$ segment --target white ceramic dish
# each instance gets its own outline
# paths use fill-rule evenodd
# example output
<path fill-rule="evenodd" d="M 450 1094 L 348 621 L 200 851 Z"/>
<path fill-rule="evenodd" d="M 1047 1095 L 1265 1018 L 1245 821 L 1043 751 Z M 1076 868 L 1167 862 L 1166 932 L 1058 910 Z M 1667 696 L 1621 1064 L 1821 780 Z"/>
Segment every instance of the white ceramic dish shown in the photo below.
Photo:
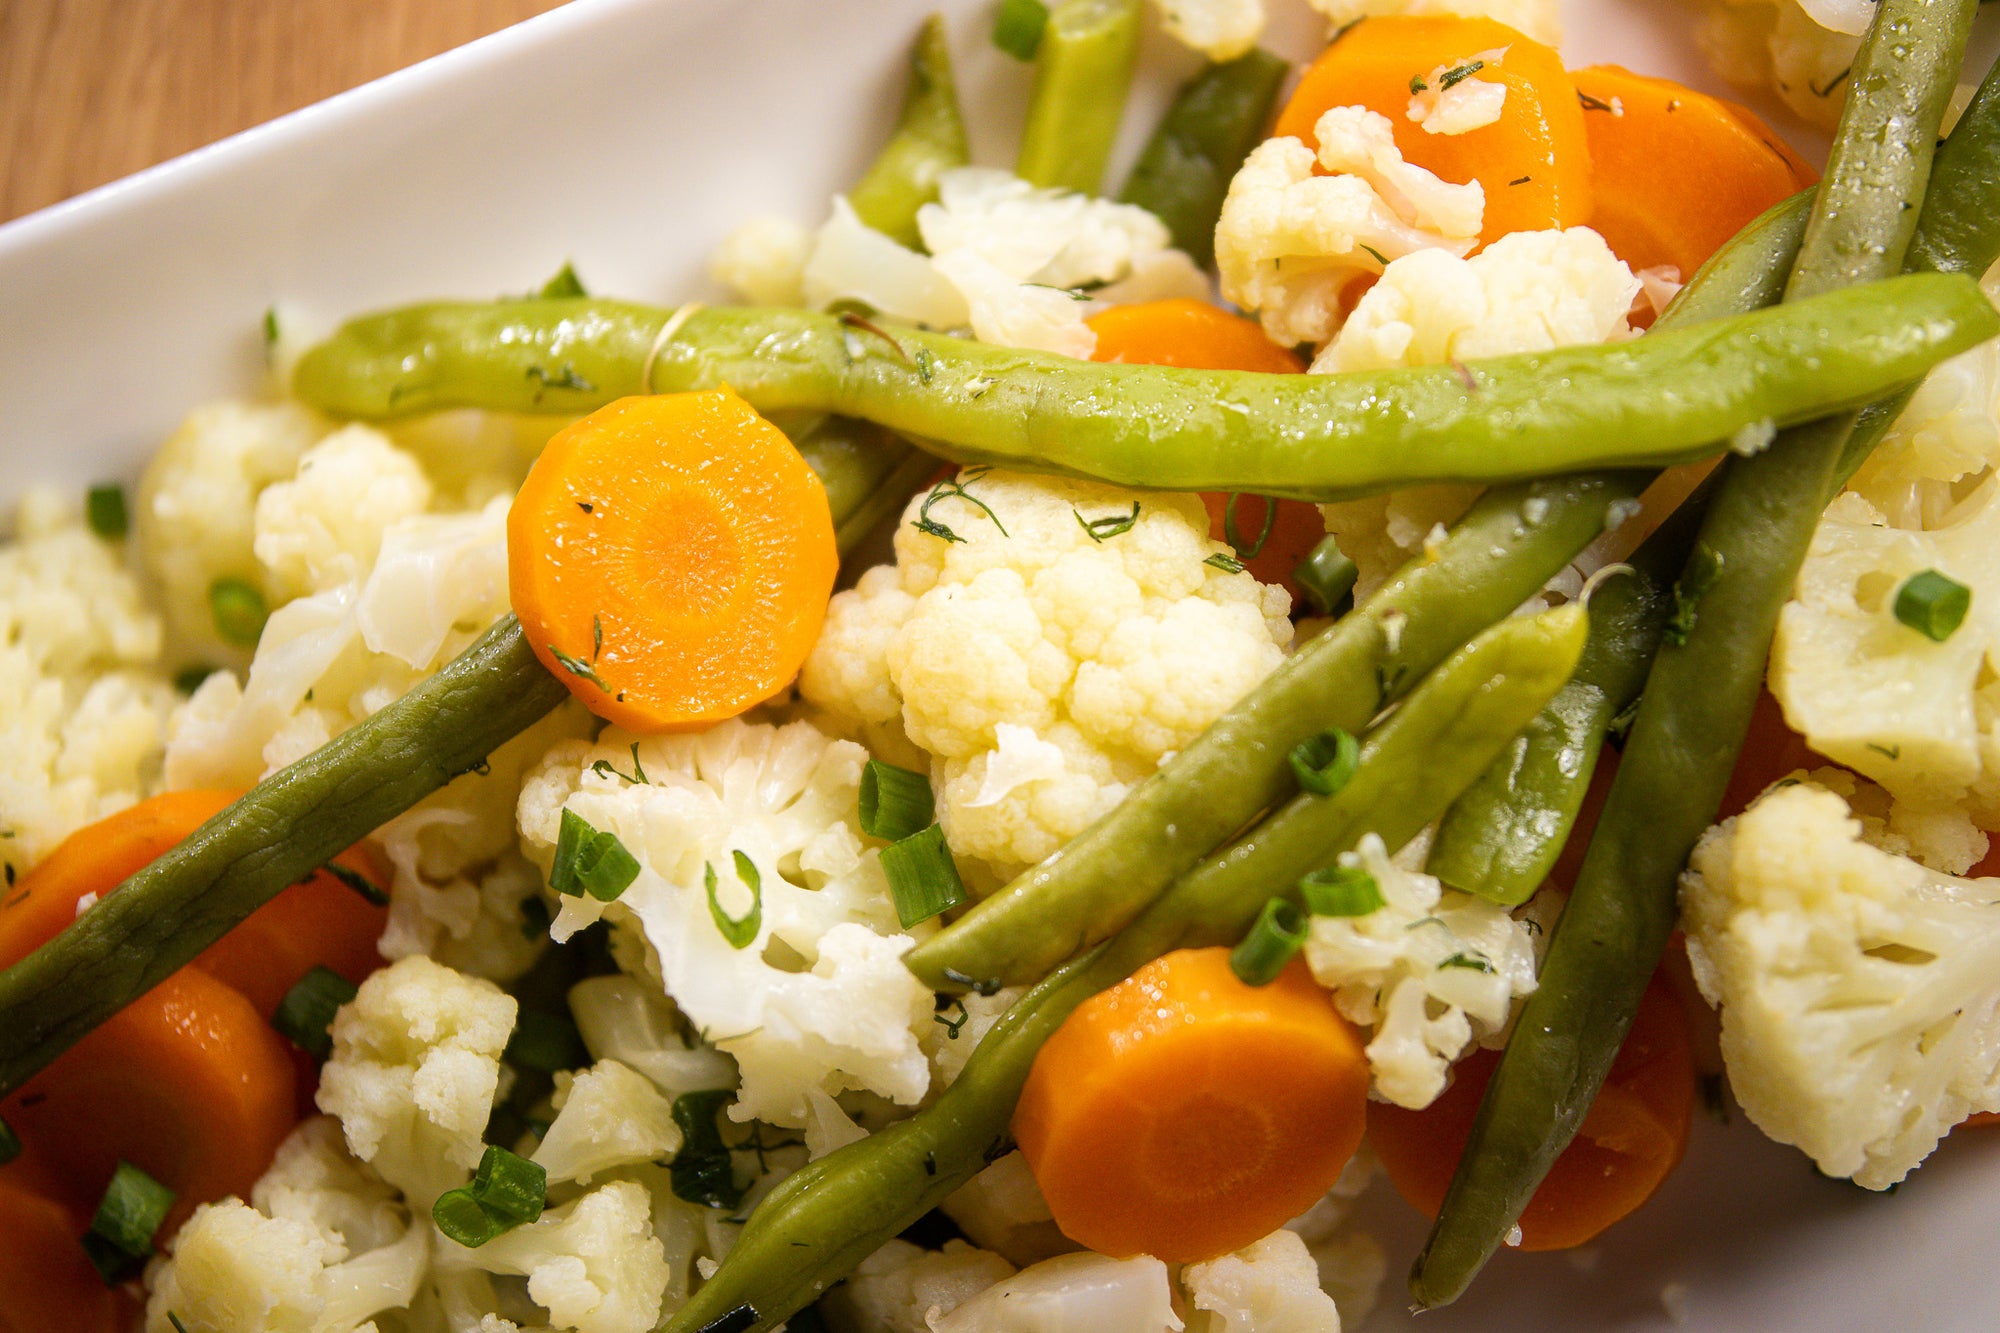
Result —
<path fill-rule="evenodd" d="M 865 161 L 895 112 L 907 39 L 930 8 L 951 14 L 977 152 L 985 162 L 1007 162 L 1026 78 L 982 38 L 991 0 L 580 0 L 547 16 L 0 229 L 0 507 L 33 480 L 74 484 L 131 474 L 190 406 L 217 395 L 254 391 L 261 377 L 260 316 L 275 302 L 295 324 L 324 326 L 361 309 L 435 295 L 481 296 L 533 286 L 571 258 L 594 290 L 664 302 L 703 292 L 702 262 L 714 241 L 745 215 L 774 210 L 811 222 Z M 1935 1333 L 1989 1333 L 2000 1324 L 2000 1267 L 1990 1258 L 2000 1219 L 2000 1131 L 1959 1136 L 1892 1197 L 1816 1178 L 1803 1156 L 1770 1143 L 1739 1121 L 1729 1130 L 1703 1121 L 1687 1163 L 1653 1204 L 1582 1255 L 1500 1256 L 1466 1301 L 1420 1321 L 1431 1332 L 1682 1328 L 1714 1333 L 1912 1329 Z M 1569 0 L 1565 53 L 1573 65 L 1608 60 L 1714 87 L 1688 37 L 1677 0 Z M 1398 1280 L 1422 1233 L 1419 1221 L 1383 1189 L 1369 1206 L 1392 1257 L 1392 1278 L 1370 1330 L 1406 1327 Z M 1156 41 L 1128 152 L 1188 60 Z M 1303 55 L 1324 32 L 1298 0 L 1276 0 L 1271 46 Z"/>

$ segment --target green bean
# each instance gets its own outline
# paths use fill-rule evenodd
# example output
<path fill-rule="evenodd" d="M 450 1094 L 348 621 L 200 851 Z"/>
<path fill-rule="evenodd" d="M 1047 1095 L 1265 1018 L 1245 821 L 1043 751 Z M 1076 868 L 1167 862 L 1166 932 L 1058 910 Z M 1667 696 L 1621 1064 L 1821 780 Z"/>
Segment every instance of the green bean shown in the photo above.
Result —
<path fill-rule="evenodd" d="M 1065 0 L 1051 10 L 1036 57 L 1035 73 L 1015 173 L 1036 185 L 1096 194 L 1100 189 L 1132 81 L 1140 32 L 1140 0 Z"/>
<path fill-rule="evenodd" d="M 1231 490 L 1322 500 L 1430 481 L 1499 482 L 1588 468 L 1666 465 L 1712 454 L 1738 429 L 1768 421 L 1785 426 L 1867 401 L 2000 330 L 2000 318 L 1969 277 L 1911 276 L 1639 339 L 1440 366 L 1319 377 L 1085 362 L 798 310 L 697 309 L 652 357 L 648 387 L 659 392 L 730 386 L 761 410 L 816 409 L 864 418 L 918 439 L 945 458 L 1093 477 L 1117 484 L 1180 490 Z M 302 359 L 294 381 L 300 398 L 338 417 L 384 418 L 449 407 L 583 411 L 640 388 L 667 312 L 608 301 L 425 305 L 353 321 Z"/>
<path fill-rule="evenodd" d="M 1049 859 L 1031 868 L 905 957 L 925 983 L 939 989 L 961 989 L 969 979 L 1017 983 L 1040 977 L 1057 963 L 1119 930 L 1174 879 L 1295 788 L 1287 757 L 1295 744 L 1331 726 L 1355 732 L 1464 642 L 1517 607 L 1602 530 L 1608 507 L 1633 495 L 1643 478 L 1635 473 L 1521 484 L 1489 493 L 1456 525 L 1431 558 L 1412 562 L 1350 614 L 1310 642 L 1110 812 Z"/>
<path fill-rule="evenodd" d="M 1119 196 L 1122 201 L 1147 209 L 1166 223 L 1177 246 L 1205 268 L 1213 261 L 1214 230 L 1230 183 L 1240 165 L 1264 135 L 1279 90 L 1290 69 L 1289 63 L 1258 48 L 1234 60 L 1211 65 L 1182 87 L 1128 177 Z"/>
<path fill-rule="evenodd" d="M 262 782 L 99 902 L 50 943 L 0 974 L 0 1095 L 6 1094 L 111 1015 L 180 968 L 266 901 L 447 782 L 480 766 L 488 754 L 566 700 L 568 692 L 535 658 L 511 615 L 432 677 L 318 750 Z"/>
<path fill-rule="evenodd" d="M 895 133 L 858 183 L 848 193 L 849 201 L 862 221 L 909 247 L 921 244 L 916 218 L 920 206 L 937 199 L 942 173 L 970 162 L 966 133 L 959 107 L 943 17 L 934 13 L 926 22 L 914 49 L 909 83 Z"/>
<path fill-rule="evenodd" d="M 852 523 L 856 515 L 878 494 L 893 475 L 904 469 L 915 451 L 908 442 L 871 423 L 847 417 L 818 415 L 806 422 L 776 421 L 823 484 L 830 509 L 844 523 Z M 935 460 L 926 465 L 935 468 Z"/>
<path fill-rule="evenodd" d="M 1419 685 L 1400 708 L 1366 738 L 1355 779 L 1332 797 L 1300 797 L 1240 842 L 1197 867 L 1110 941 L 1053 973 L 1016 1002 L 978 1045 L 957 1080 L 923 1111 L 807 1166 L 780 1184 L 753 1214 L 722 1267 L 665 1326 L 664 1333 L 692 1333 L 747 1305 L 755 1314 L 749 1329 L 771 1330 L 1010 1148 L 1011 1113 L 1039 1048 L 1078 1004 L 1170 950 L 1234 942 L 1275 892 L 1295 893 L 1298 875 L 1329 863 L 1371 830 L 1399 843 L 1431 820 L 1556 689 L 1574 662 L 1584 631 L 1574 609 L 1503 621 L 1457 652 Z"/>
<path fill-rule="evenodd" d="M 1550 1166 L 1573 1137 L 1611 1066 L 1674 923 L 1676 881 L 1689 853 L 1718 810 L 1762 682 L 1770 638 L 1840 464 L 1853 417 L 1840 417 L 1787 431 L 1760 454 L 1727 462 L 1677 590 L 1691 619 L 1684 641 L 1663 643 L 1652 664 L 1617 776 L 1528 1003 L 1483 1098 L 1464 1154 L 1409 1283 L 1417 1303 L 1428 1308 L 1456 1299 L 1503 1240 Z M 1974 0 L 1883 0 L 1854 66 L 1856 83 L 1787 291 L 1789 297 L 1899 269 L 1924 189 L 1936 127 L 1953 86 Z"/>

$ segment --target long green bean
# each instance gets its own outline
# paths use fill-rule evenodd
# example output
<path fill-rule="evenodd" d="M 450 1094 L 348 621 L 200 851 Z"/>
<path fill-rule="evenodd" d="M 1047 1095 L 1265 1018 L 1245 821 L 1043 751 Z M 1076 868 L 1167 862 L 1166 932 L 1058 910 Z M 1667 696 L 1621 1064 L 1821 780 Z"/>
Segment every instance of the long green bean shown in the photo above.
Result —
<path fill-rule="evenodd" d="M 1678 587 L 1689 623 L 1684 641 L 1664 643 L 1653 662 L 1617 776 L 1532 994 L 1483 1098 L 1468 1144 L 1410 1280 L 1411 1295 L 1425 1307 L 1457 1298 L 1500 1244 L 1557 1156 L 1571 1141 L 1621 1045 L 1675 919 L 1675 884 L 1691 848 L 1715 815 L 1761 686 L 1770 637 L 1843 457 L 1854 419 L 1841 417 L 1786 431 L 1765 452 L 1727 464 Z M 1935 132 L 1956 77 L 1975 0 L 1883 0 L 1855 64 L 1855 85 L 1786 295 L 1791 298 L 1900 269 L 1925 188 Z"/>
<path fill-rule="evenodd" d="M 1147 209 L 1167 224 L 1176 245 L 1205 268 L 1213 261 L 1214 232 L 1228 187 L 1238 168 L 1265 133 L 1277 94 L 1290 68 L 1289 63 L 1258 48 L 1234 60 L 1209 66 L 1182 87 L 1134 167 L 1119 196 L 1122 201 Z"/>
<path fill-rule="evenodd" d="M 1460 650 L 1423 681 L 1400 708 L 1365 739 L 1355 779 L 1333 797 L 1298 797 L 1286 810 L 1187 875 L 1109 942 L 1053 973 L 1014 1004 L 977 1047 L 957 1080 L 923 1111 L 811 1164 L 783 1182 L 755 1211 L 722 1267 L 667 1324 L 663 1333 L 693 1333 L 746 1306 L 752 1312 L 744 1330 L 770 1330 L 854 1269 L 857 1264 L 1008 1149 L 1011 1113 L 1040 1046 L 1077 1005 L 1169 950 L 1229 942 L 1239 936 L 1274 892 L 1295 892 L 1298 875 L 1328 863 L 1371 830 L 1400 842 L 1435 816 L 1557 688 L 1575 661 L 1584 628 L 1574 610 L 1503 621 Z"/>
<path fill-rule="evenodd" d="M 1630 497 L 1644 478 L 1630 473 L 1559 479 L 1500 489 L 1483 498 L 1428 559 L 1412 562 L 1348 616 L 1313 640 L 1110 812 L 1049 859 L 1031 868 L 905 957 L 912 970 L 936 989 L 959 989 L 969 981 L 1032 982 L 1065 958 L 1113 934 L 1188 868 L 1295 788 L 1287 760 L 1294 745 L 1330 726 L 1356 732 L 1458 647 L 1518 606 L 1602 530 L 1609 506 Z"/>
<path fill-rule="evenodd" d="M 1922 274 L 1835 292 L 1809 301 L 1631 340 L 1436 367 L 1315 377 L 1092 363 L 794 310 L 697 309 L 663 340 L 667 311 L 587 300 L 419 306 L 353 321 L 302 359 L 293 382 L 303 400 L 336 416 L 382 418 L 455 406 L 580 411 L 642 388 L 671 392 L 728 384 L 761 410 L 816 409 L 860 417 L 922 440 L 943 457 L 1093 477 L 1119 484 L 1182 490 L 1239 490 L 1317 500 L 1435 480 L 1499 482 L 1588 468 L 1663 465 L 1708 455 L 1744 426 L 1795 423 L 1867 401 L 1999 331 L 2000 317 L 1969 278 Z"/>
<path fill-rule="evenodd" d="M 848 193 L 848 199 L 860 220 L 909 247 L 921 243 L 916 220 L 919 207 L 938 198 L 940 177 L 950 169 L 966 165 L 970 160 L 966 133 L 957 97 L 943 18 L 934 14 L 927 20 L 914 49 L 909 83 L 896 131 L 858 183 Z"/>
<path fill-rule="evenodd" d="M 1065 0 L 1051 9 L 1036 56 L 1035 73 L 1015 173 L 1032 184 L 1095 194 L 1100 190 L 1132 82 L 1140 31 L 1140 0 Z"/>

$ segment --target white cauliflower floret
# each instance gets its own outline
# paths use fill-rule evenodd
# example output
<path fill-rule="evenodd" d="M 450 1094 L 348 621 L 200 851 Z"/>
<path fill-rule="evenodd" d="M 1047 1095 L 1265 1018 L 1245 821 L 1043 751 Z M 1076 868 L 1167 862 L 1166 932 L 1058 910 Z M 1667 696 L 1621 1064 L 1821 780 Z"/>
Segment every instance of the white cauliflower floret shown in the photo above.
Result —
<path fill-rule="evenodd" d="M 1847 770 L 1830 766 L 1795 773 L 1780 781 L 1802 778 L 1841 797 L 1861 826 L 1863 841 L 1894 855 L 1911 857 L 1931 869 L 1959 876 L 1984 858 L 1990 839 L 1958 808 L 1919 806 L 1894 799 L 1887 791 Z"/>
<path fill-rule="evenodd" d="M 1357 601 L 1370 597 L 1390 577 L 1423 549 L 1427 542 L 1464 515 L 1483 492 L 1479 486 L 1448 484 L 1416 487 L 1318 506 L 1330 536 L 1334 537 L 1340 551 L 1358 567 L 1353 593 Z"/>
<path fill-rule="evenodd" d="M 1696 29 L 1697 38 L 1712 67 L 1727 80 L 1745 87 L 1771 86 L 1803 120 L 1829 131 L 1836 125 L 1847 96 L 1848 76 L 1874 8 L 1873 0 L 1708 0 L 1707 12 Z"/>
<path fill-rule="evenodd" d="M 0 547 L 0 833 L 0 860 L 11 882 L 76 829 L 159 790 L 167 719 L 179 698 L 159 671 L 162 633 L 159 617 L 149 610 L 117 544 L 98 538 L 85 526 L 79 504 L 52 491 L 32 489 L 19 506 L 16 541 Z"/>
<path fill-rule="evenodd" d="M 729 233 L 711 255 L 708 269 L 714 278 L 755 305 L 796 306 L 803 300 L 803 272 L 812 248 L 812 232 L 790 219 L 768 216 L 750 217 Z"/>
<path fill-rule="evenodd" d="M 245 654 L 216 636 L 208 589 L 219 578 L 237 578 L 272 594 L 254 550 L 256 500 L 265 487 L 291 477 L 305 451 L 326 432 L 322 421 L 293 402 L 262 406 L 224 400 L 195 410 L 154 456 L 145 473 L 133 507 L 133 520 L 146 566 L 161 583 L 169 627 L 189 655 L 227 662 L 241 662 Z"/>
<path fill-rule="evenodd" d="M 1343 1322 L 1332 1298 L 1321 1289 L 1317 1265 L 1304 1240 L 1291 1230 L 1279 1230 L 1237 1251 L 1209 1261 L 1186 1265 L 1180 1279 L 1193 1308 L 1212 1314 L 1204 1333 L 1339 1333 Z"/>
<path fill-rule="evenodd" d="M 1918 532 L 1888 527 L 1866 501 L 1850 493 L 1836 498 L 1821 520 L 1774 639 L 1770 682 L 1790 724 L 1813 749 L 1872 778 L 1901 800 L 1924 806 L 1962 803 L 1981 824 L 2000 822 L 2000 694 L 1991 680 L 1993 655 L 2000 650 L 2000 481 L 1988 480 L 1936 529 Z M 1932 568 L 1973 589 L 1970 611 L 1958 629 L 1940 644 L 1895 619 L 1896 593 L 1907 578 Z"/>
<path fill-rule="evenodd" d="M 1367 915 L 1348 917 L 1313 916 L 1304 954 L 1316 980 L 1333 991 L 1337 1008 L 1352 1022 L 1375 1029 L 1367 1049 L 1376 1096 L 1412 1110 L 1428 1106 L 1444 1088 L 1450 1065 L 1478 1039 L 1499 1033 L 1509 1021 L 1513 1000 L 1535 989 L 1535 963 L 1529 930 L 1495 903 L 1442 887 L 1435 878 L 1392 863 L 1378 836 L 1364 836 L 1357 852 L 1342 854 L 1341 864 L 1367 871 L 1380 891 L 1384 905 Z"/>
<path fill-rule="evenodd" d="M 1406 116 L 1429 134 L 1459 135 L 1496 123 L 1503 115 L 1508 85 L 1462 73 L 1455 78 L 1448 77 L 1454 70 L 1469 66 L 1485 72 L 1502 63 L 1508 49 L 1504 47 L 1477 53 L 1464 62 L 1440 63 L 1414 84 Z"/>
<path fill-rule="evenodd" d="M 1490 18 L 1514 28 L 1531 38 L 1548 45 L 1559 44 L 1561 36 L 1558 0 L 1308 0 L 1312 7 L 1328 17 L 1337 29 L 1366 16 L 1400 14 L 1418 16 L 1443 14 Z"/>
<path fill-rule="evenodd" d="M 1229 61 L 1246 54 L 1256 43 L 1265 26 L 1265 14 L 1262 0 L 1156 0 L 1165 30 L 1186 46 L 1201 52 L 1214 62 Z"/>
<path fill-rule="evenodd" d="M 568 1005 L 587 1049 L 596 1061 L 615 1061 L 642 1074 L 671 1099 L 695 1091 L 734 1088 L 740 1080 L 734 1063 L 727 1055 L 685 1040 L 690 1034 L 660 989 L 641 977 L 615 974 L 588 978 L 570 988 Z"/>
<path fill-rule="evenodd" d="M 295 475 L 264 488 L 255 503 L 253 551 L 281 596 L 292 598 L 358 579 L 374 565 L 385 531 L 394 523 L 424 511 L 432 500 L 432 485 L 415 458 L 397 448 L 387 437 L 365 426 L 350 425 L 318 442 L 300 458 Z"/>
<path fill-rule="evenodd" d="M 423 957 L 409 957 L 375 973 L 362 984 L 355 999 L 339 1011 L 332 1026 L 333 1052 L 322 1071 L 317 1105 L 339 1118 L 351 1152 L 426 1210 L 440 1193 L 465 1182 L 484 1152 L 483 1136 L 498 1084 L 501 1056 L 516 1018 L 517 1002 L 487 981 L 462 975 Z"/>
<path fill-rule="evenodd" d="M 946 1009 L 939 1012 L 931 1030 L 925 1035 L 923 1043 L 933 1063 L 937 1087 L 944 1087 L 955 1081 L 976 1048 L 1011 1007 L 1025 993 L 1026 987 L 1005 987 L 989 996 L 971 993 L 953 999 Z"/>
<path fill-rule="evenodd" d="M 1895 1184 L 1928 1155 L 1948 1129 L 1973 1112 L 2000 1110 L 2000 917 L 1994 880 L 1957 880 L 1867 845 L 1839 796 L 1804 783 L 1774 789 L 1742 815 L 1710 831 L 1697 847 L 1681 886 L 1682 917 L 1696 982 L 1721 1013 L 1721 1044 L 1732 1090 L 1750 1119 L 1772 1138 L 1801 1147 L 1825 1172 L 1876 1190 Z"/>
<path fill-rule="evenodd" d="M 1016 1268 L 1001 1257 L 954 1238 L 939 1251 L 928 1251 L 903 1240 L 891 1240 L 861 1262 L 852 1276 L 827 1296 L 827 1304 L 839 1325 L 875 1333 L 930 1333 L 933 1319 L 945 1317 L 970 1298 L 1013 1276 Z"/>
<path fill-rule="evenodd" d="M 1286 593 L 1203 562 L 1225 548 L 1209 539 L 1207 515 L 1196 496 L 1127 491 L 1090 482 L 973 469 L 911 506 L 896 534 L 897 566 L 832 599 L 823 636 L 801 672 L 800 691 L 808 701 L 857 726 L 887 726 L 893 701 L 910 740 L 932 757 L 941 820 L 954 851 L 1007 876 L 1051 854 L 1195 737 L 1279 663 L 1291 632 Z M 1080 520 L 1131 514 L 1133 527 L 1097 541 Z M 916 527 L 921 520 L 952 534 L 953 541 Z"/>
<path fill-rule="evenodd" d="M 664 1250 L 652 1227 L 653 1204 L 644 1187 L 632 1182 L 614 1182 L 599 1187 L 570 1204 L 544 1212 L 537 1221 L 504 1233 L 473 1252 L 470 1260 L 487 1271 L 526 1277 L 529 1297 L 548 1311 L 552 1327 L 584 1333 L 648 1333 L 659 1319 L 669 1276 Z"/>
<path fill-rule="evenodd" d="M 735 1058 L 743 1076 L 735 1117 L 798 1127 L 806 1121 L 806 1091 L 863 1088 L 909 1106 L 923 1097 L 930 1075 L 917 1037 L 932 1024 L 933 998 L 900 963 L 915 939 L 901 931 L 876 852 L 865 846 L 856 821 L 859 783 L 867 752 L 852 742 L 831 740 L 805 721 L 780 727 L 730 720 L 700 734 L 634 740 L 612 729 L 593 747 L 577 742 L 555 748 L 523 785 L 518 814 L 524 843 L 545 864 L 552 856 L 564 808 L 621 841 L 642 869 L 610 911 L 639 923 L 667 993 L 707 1041 Z M 596 899 L 567 897 L 553 929 L 560 939 L 605 912 Z M 755 920 L 754 937 L 733 948 L 716 919 Z M 753 874 L 740 875 L 737 857 L 748 857 Z"/>
<path fill-rule="evenodd" d="M 672 1117 L 672 1106 L 647 1078 L 614 1060 L 603 1060 L 583 1071 L 556 1074 L 553 1105 L 558 1112 L 531 1158 L 545 1169 L 549 1180 L 588 1183 L 595 1175 L 620 1167 L 669 1157 L 681 1147 L 682 1134 Z"/>
<path fill-rule="evenodd" d="M 1386 117 L 1359 107 L 1334 107 L 1317 122 L 1318 152 L 1294 138 L 1272 138 L 1255 148 L 1233 178 L 1218 223 L 1214 247 L 1224 296 L 1247 310 L 1255 310 L 1267 334 L 1281 344 L 1324 343 L 1347 317 L 1347 293 L 1358 277 L 1380 273 L 1394 260 L 1431 247 L 1462 256 L 1474 248 L 1482 222 L 1484 198 L 1480 184 L 1452 185 L 1401 158 Z M 1315 174 L 1315 164 L 1334 174 Z"/>
<path fill-rule="evenodd" d="M 1173 1309 L 1172 1288 L 1166 1264 L 1148 1255 L 1122 1259 L 1086 1252 L 1059 1256 L 1031 1266 L 963 1302 L 948 1314 L 928 1322 L 933 1333 L 1066 1333 L 1070 1330 L 1117 1330 L 1122 1333 L 1178 1333 L 1184 1325 Z"/>
<path fill-rule="evenodd" d="M 981 341 L 1088 357 L 1096 338 L 1084 318 L 1107 303 L 1208 295 L 1208 282 L 1188 256 L 1172 248 L 1170 232 L 1158 218 L 1140 208 L 1067 191 L 1039 189 L 1006 172 L 965 166 L 940 177 L 940 198 L 919 210 L 918 226 L 929 256 L 910 250 L 862 223 L 844 199 L 836 199 L 832 218 L 818 232 L 802 273 L 803 299 L 812 306 L 858 300 L 890 316 L 935 328 L 969 327 Z"/>
<path fill-rule="evenodd" d="M 1641 284 L 1596 232 L 1584 226 L 1570 229 L 1511 233 L 1467 260 L 1444 250 L 1424 250 L 1392 261 L 1311 367 L 1315 374 L 1426 365 L 1611 340 L 1630 336 L 1627 314 Z"/>
<path fill-rule="evenodd" d="M 380 1312 L 408 1307 L 421 1286 L 430 1255 L 430 1227 L 413 1224 L 391 1188 L 345 1154 L 336 1122 L 314 1117 L 293 1132 L 253 1191 L 254 1209 L 233 1198 L 199 1208 L 171 1243 L 169 1258 L 149 1273 L 148 1333 L 169 1333 L 177 1326 L 186 1333 L 233 1333 L 245 1329 L 315 1333 L 352 1333 Z"/>
<path fill-rule="evenodd" d="M 999 1158 L 954 1192 L 939 1206 L 973 1242 L 1006 1258 L 1011 1263 L 1024 1266 L 1081 1248 L 1062 1233 L 1024 1155 L 1017 1150 Z"/>

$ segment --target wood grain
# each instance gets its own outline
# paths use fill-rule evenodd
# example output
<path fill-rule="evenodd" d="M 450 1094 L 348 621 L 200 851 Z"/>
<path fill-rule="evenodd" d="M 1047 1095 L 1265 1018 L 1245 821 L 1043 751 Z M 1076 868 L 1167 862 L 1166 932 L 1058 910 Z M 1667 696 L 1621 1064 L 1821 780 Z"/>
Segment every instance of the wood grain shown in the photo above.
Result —
<path fill-rule="evenodd" d="M 555 7 L 562 0 L 0 0 L 0 220 L 17 216 L 241 130 Z"/>

